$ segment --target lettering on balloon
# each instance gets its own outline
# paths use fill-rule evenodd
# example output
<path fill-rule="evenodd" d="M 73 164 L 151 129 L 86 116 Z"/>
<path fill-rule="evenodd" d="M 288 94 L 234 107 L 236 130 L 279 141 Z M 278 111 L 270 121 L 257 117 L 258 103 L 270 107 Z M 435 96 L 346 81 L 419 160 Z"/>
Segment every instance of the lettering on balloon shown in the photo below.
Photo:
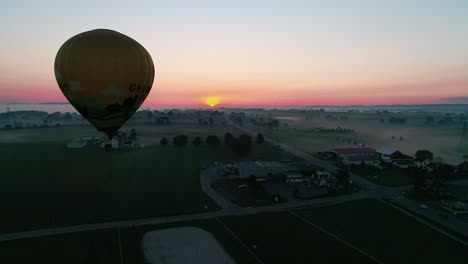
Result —
<path fill-rule="evenodd" d="M 134 83 L 131 83 L 128 89 L 130 93 L 137 93 L 148 94 L 151 88 L 151 86 L 146 85 L 142 85 Z"/>

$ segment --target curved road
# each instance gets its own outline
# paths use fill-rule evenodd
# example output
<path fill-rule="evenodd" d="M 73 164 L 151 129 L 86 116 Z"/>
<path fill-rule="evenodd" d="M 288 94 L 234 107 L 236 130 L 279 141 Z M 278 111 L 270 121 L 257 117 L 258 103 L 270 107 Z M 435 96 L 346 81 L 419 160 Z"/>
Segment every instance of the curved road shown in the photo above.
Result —
<path fill-rule="evenodd" d="M 468 224 L 457 219 L 453 219 L 442 220 L 436 217 L 437 213 L 432 208 L 424 209 L 420 208 L 416 202 L 405 198 L 400 195 L 400 191 L 408 188 L 395 188 L 380 186 L 355 175 L 352 175 L 352 180 L 364 189 L 364 191 L 356 194 L 310 200 L 290 202 L 268 206 L 252 208 L 241 208 L 227 200 L 211 188 L 211 184 L 217 177 L 216 168 L 209 168 L 200 172 L 200 182 L 202 190 L 214 200 L 222 209 L 218 211 L 202 213 L 139 219 L 69 226 L 28 231 L 2 234 L 0 234 L 0 241 L 5 241 L 62 234 L 86 231 L 116 228 L 125 228 L 139 226 L 161 224 L 226 216 L 246 215 L 287 210 L 295 208 L 321 206 L 340 203 L 358 199 L 377 197 L 390 200 L 418 214 L 421 214 L 468 237 Z M 285 144 L 276 141 L 269 138 L 265 138 L 266 141 L 283 149 L 309 162 L 332 172 L 336 172 L 337 167 L 325 161 L 320 160 L 306 153 Z M 233 125 L 236 127 L 250 134 L 255 135 L 256 133 L 249 129 Z M 444 231 L 434 227 L 434 228 L 452 237 L 454 237 Z M 426 224 L 431 225 L 426 222 L 414 216 L 413 217 Z M 466 242 L 461 241 L 465 246 Z"/>

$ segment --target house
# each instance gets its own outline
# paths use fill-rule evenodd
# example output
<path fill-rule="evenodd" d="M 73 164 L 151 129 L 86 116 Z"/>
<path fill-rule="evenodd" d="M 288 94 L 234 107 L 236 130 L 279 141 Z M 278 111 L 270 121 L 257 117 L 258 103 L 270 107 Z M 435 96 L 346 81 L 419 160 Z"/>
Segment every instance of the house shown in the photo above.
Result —
<path fill-rule="evenodd" d="M 128 138 L 124 132 L 118 132 L 113 138 L 110 142 L 106 138 L 102 137 L 95 137 L 77 138 L 71 142 L 67 143 L 66 147 L 75 149 L 78 148 L 105 148 L 105 145 L 109 143 L 111 144 L 113 149 L 124 148 L 129 148 L 133 149 L 138 148 L 142 148 L 145 146 L 136 140 L 132 140 Z"/>
<path fill-rule="evenodd" d="M 396 150 L 386 147 L 380 147 L 376 152 L 383 161 L 390 162 L 401 161 L 408 160 L 412 160 L 412 157 L 404 154 L 398 150 Z"/>
<path fill-rule="evenodd" d="M 120 146 L 119 141 L 114 138 L 110 141 L 111 146 L 112 144 L 112 149 L 118 149 Z M 105 148 L 106 144 L 110 143 L 107 140 L 100 145 L 102 147 L 100 148 Z"/>
<path fill-rule="evenodd" d="M 396 152 L 396 150 L 389 148 L 385 147 L 381 147 L 376 151 L 380 158 L 385 161 L 391 161 L 391 155 Z"/>
<path fill-rule="evenodd" d="M 338 180 L 335 176 L 331 176 L 327 178 L 327 185 L 328 189 L 336 189 L 338 186 Z"/>
<path fill-rule="evenodd" d="M 284 176 L 285 173 L 291 170 L 291 167 L 284 164 L 278 162 L 260 161 L 255 161 L 251 162 L 238 162 L 233 165 L 233 170 L 238 173 L 238 178 L 247 179 L 251 177 L 255 177 L 258 181 L 265 180 L 270 177 L 279 176 Z"/>
<path fill-rule="evenodd" d="M 298 172 L 289 171 L 291 172 L 285 172 L 285 179 L 286 183 L 302 183 L 304 180 L 302 173 Z"/>
<path fill-rule="evenodd" d="M 430 171 L 433 169 L 429 168 L 430 167 L 429 166 L 432 162 L 431 160 L 425 159 L 427 160 L 420 161 L 416 160 L 414 163 L 416 167 L 420 168 L 424 168 L 428 167 L 428 168 L 426 169 Z"/>
<path fill-rule="evenodd" d="M 87 138 L 78 138 L 74 140 L 71 142 L 67 143 L 66 147 L 69 148 L 73 149 L 80 148 L 98 148 L 101 143 L 105 141 L 101 138 L 89 137 Z"/>
<path fill-rule="evenodd" d="M 457 177 L 467 177 L 468 175 L 468 161 L 464 161 L 455 167 L 455 173 Z"/>
<path fill-rule="evenodd" d="M 332 152 L 336 153 L 337 157 L 338 157 L 343 159 L 343 163 L 348 165 L 355 164 L 370 164 L 375 162 L 378 158 L 378 154 L 377 154 L 375 149 L 374 148 L 364 147 L 359 147 L 355 148 L 338 148 L 330 150 L 330 152 Z"/>
<path fill-rule="evenodd" d="M 330 172 L 326 171 L 316 171 L 316 173 L 315 174 L 318 179 L 320 178 L 321 179 L 326 179 L 332 175 Z"/>
<path fill-rule="evenodd" d="M 77 138 L 71 142 L 67 143 L 66 147 L 69 148 L 83 148 L 87 146 L 90 139 L 91 138 Z"/>

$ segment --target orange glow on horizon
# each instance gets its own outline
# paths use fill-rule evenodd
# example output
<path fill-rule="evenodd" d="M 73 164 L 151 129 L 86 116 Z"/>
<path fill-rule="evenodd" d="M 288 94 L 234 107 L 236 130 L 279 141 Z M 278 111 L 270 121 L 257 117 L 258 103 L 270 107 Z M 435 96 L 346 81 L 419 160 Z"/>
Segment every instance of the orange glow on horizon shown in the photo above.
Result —
<path fill-rule="evenodd" d="M 207 97 L 205 100 L 205 102 L 208 106 L 213 107 L 219 104 L 220 101 L 219 98 L 215 97 Z"/>

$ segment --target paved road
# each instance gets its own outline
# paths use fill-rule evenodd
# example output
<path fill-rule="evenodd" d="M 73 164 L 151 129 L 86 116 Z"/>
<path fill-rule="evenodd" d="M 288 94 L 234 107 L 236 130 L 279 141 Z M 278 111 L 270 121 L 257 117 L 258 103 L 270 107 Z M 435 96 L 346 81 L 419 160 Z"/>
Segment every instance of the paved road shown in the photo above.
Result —
<path fill-rule="evenodd" d="M 364 194 L 354 194 L 345 196 L 329 197 L 321 199 L 309 200 L 288 203 L 252 208 L 232 208 L 234 207 L 224 208 L 219 211 L 202 213 L 181 215 L 164 217 L 159 217 L 119 221 L 69 226 L 28 231 L 3 234 L 0 234 L 0 242 L 5 241 L 22 239 L 69 233 L 116 228 L 126 228 L 138 226 L 152 225 L 194 220 L 206 219 L 225 216 L 237 216 L 271 212 L 282 211 L 295 208 L 321 206 L 341 203 L 364 198 L 369 198 L 369 196 Z"/>
<path fill-rule="evenodd" d="M 352 181 L 360 187 L 365 193 L 374 195 L 374 197 L 390 201 L 403 207 L 418 215 L 422 215 L 468 238 L 468 223 L 455 217 L 449 217 L 449 219 L 444 219 L 439 216 L 439 211 L 434 208 L 421 208 L 419 203 L 403 196 L 401 192 L 411 190 L 413 186 L 391 187 L 379 185 L 365 179 L 354 174 L 351 174 Z M 288 152 L 307 161 L 308 162 L 331 172 L 336 172 L 339 168 L 326 161 L 317 158 L 307 153 L 285 144 L 264 136 L 265 141 L 279 147 Z M 229 121 L 227 122 L 229 124 L 249 134 L 254 137 L 258 134 L 253 130 L 251 126 L 239 126 Z"/>
<path fill-rule="evenodd" d="M 223 210 L 213 212 L 149 218 L 79 225 L 12 233 L 0 234 L 0 241 L 5 241 L 61 234 L 105 229 L 120 228 L 170 223 L 184 221 L 205 219 L 226 216 L 237 216 L 279 211 L 282 211 L 295 208 L 321 206 L 341 203 L 364 198 L 378 197 L 390 200 L 396 200 L 399 204 L 412 211 L 425 216 L 462 234 L 466 234 L 468 230 L 468 224 L 464 222 L 460 223 L 452 219 L 442 220 L 434 216 L 429 213 L 421 212 L 422 209 L 413 201 L 405 198 L 400 195 L 401 190 L 406 188 L 395 188 L 380 186 L 355 175 L 352 176 L 353 181 L 364 189 L 364 191 L 356 194 L 318 199 L 290 202 L 282 204 L 252 208 L 241 208 L 228 201 L 211 188 L 211 182 L 218 176 L 209 176 L 211 175 L 218 175 L 209 169 L 201 172 L 200 179 L 200 183 L 203 191 L 216 201 Z M 333 172 L 337 171 L 337 167 L 325 161 L 320 160 L 306 153 L 287 145 L 265 137 L 266 141 L 281 148 L 314 164 Z M 255 132 L 244 127 L 236 127 L 255 136 Z"/>
<path fill-rule="evenodd" d="M 219 172 L 218 174 L 218 167 L 211 167 L 201 171 L 200 178 L 200 183 L 202 190 L 216 202 L 222 209 L 222 210 L 236 208 L 240 208 L 239 206 L 233 203 L 226 199 L 220 194 L 211 187 L 211 184 L 221 177 Z"/>

